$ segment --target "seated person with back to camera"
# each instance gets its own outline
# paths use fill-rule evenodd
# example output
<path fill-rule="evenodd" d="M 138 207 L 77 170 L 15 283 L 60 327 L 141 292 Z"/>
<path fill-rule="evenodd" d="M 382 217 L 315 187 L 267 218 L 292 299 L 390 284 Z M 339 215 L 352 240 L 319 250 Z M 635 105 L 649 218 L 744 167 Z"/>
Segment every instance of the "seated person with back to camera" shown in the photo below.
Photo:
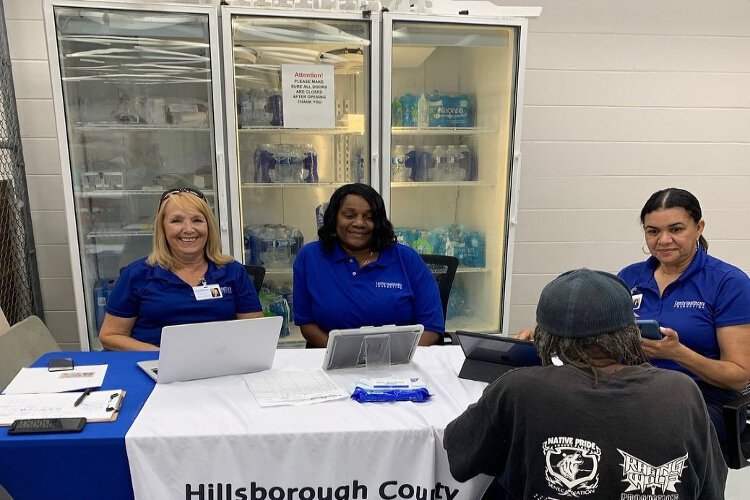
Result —
<path fill-rule="evenodd" d="M 262 308 L 254 287 L 243 266 L 222 252 L 217 223 L 203 193 L 193 188 L 177 188 L 165 191 L 161 197 L 154 224 L 152 250 L 149 256 L 135 261 L 123 269 L 110 295 L 104 320 L 98 336 L 106 350 L 158 350 L 162 327 L 170 325 L 263 317 Z"/>
<path fill-rule="evenodd" d="M 645 361 L 628 286 L 613 274 L 581 268 L 561 275 L 543 288 L 536 311 L 537 324 L 533 338 L 544 366 L 520 368 L 505 373 L 486 388 L 481 398 L 446 427 L 444 437 L 451 473 L 460 482 L 482 473 L 497 476 L 487 493 L 494 499 L 519 498 L 639 498 L 722 499 L 727 473 L 719 443 L 699 389 L 684 373 L 656 368 Z M 561 367 L 551 364 L 553 353 L 564 363 Z"/>
<path fill-rule="evenodd" d="M 423 324 L 424 330 L 419 345 L 435 344 L 444 334 L 444 321 L 440 296 L 436 281 L 419 254 L 407 246 L 397 243 L 392 224 L 387 220 L 383 198 L 371 187 L 364 184 L 348 184 L 337 189 L 333 194 L 324 215 L 324 223 L 318 231 L 319 241 L 306 244 L 296 257 L 293 274 L 293 297 L 294 319 L 310 347 L 325 347 L 331 330 L 369 326 Z"/>

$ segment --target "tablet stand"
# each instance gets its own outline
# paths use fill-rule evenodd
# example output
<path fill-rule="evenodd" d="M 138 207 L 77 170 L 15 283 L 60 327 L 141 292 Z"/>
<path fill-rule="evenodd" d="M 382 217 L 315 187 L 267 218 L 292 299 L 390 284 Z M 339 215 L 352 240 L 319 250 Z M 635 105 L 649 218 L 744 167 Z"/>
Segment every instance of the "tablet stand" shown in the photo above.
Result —
<path fill-rule="evenodd" d="M 390 335 L 386 334 L 378 334 L 374 335 L 369 335 L 363 338 L 362 345 L 366 367 L 366 375 L 368 379 L 387 378 L 391 376 L 391 356 Z"/>

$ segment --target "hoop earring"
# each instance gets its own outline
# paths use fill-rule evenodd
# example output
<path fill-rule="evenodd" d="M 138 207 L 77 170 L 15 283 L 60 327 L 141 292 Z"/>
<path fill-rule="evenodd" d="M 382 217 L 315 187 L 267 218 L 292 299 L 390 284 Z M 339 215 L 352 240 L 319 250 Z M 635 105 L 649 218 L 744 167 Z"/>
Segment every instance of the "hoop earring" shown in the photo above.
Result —
<path fill-rule="evenodd" d="M 650 255 L 650 253 L 647 248 L 646 245 L 643 245 L 641 249 L 644 255 Z"/>

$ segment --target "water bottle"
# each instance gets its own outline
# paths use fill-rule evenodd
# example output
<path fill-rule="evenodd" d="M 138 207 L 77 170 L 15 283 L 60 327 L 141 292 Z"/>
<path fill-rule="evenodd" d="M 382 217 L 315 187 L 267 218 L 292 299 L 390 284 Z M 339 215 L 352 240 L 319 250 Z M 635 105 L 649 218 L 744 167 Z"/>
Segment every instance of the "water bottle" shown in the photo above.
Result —
<path fill-rule="evenodd" d="M 304 169 L 304 148 L 298 145 L 289 145 L 290 155 L 290 162 L 292 166 L 292 182 L 297 183 L 303 183 L 305 178 Z"/>
<path fill-rule="evenodd" d="M 472 153 L 468 145 L 463 144 L 459 146 L 459 166 L 464 172 L 464 180 L 473 181 L 477 180 L 476 164 Z"/>
<path fill-rule="evenodd" d="M 252 107 L 252 101 L 248 91 L 237 90 L 237 95 L 238 103 L 237 101 L 238 113 L 238 126 L 241 128 L 248 125 L 251 125 Z"/>
<path fill-rule="evenodd" d="M 264 107 L 265 111 L 271 114 L 272 118 L 271 119 L 270 125 L 275 126 L 283 126 L 283 112 L 282 95 L 278 93 L 271 93 L 266 99 L 266 103 Z"/>
<path fill-rule="evenodd" d="M 306 144 L 304 148 L 303 157 L 303 171 L 306 171 L 304 181 L 310 183 L 318 183 L 319 181 L 317 165 L 318 167 L 318 160 L 316 152 L 312 144 Z"/>
<path fill-rule="evenodd" d="M 405 149 L 404 163 L 405 171 L 405 176 L 407 181 L 414 181 L 414 175 L 416 171 L 417 159 L 418 150 L 414 145 L 408 145 Z"/>
<path fill-rule="evenodd" d="M 405 146 L 401 145 L 397 145 L 392 148 L 391 157 L 391 182 L 404 182 L 407 180 L 405 164 L 406 156 Z"/>
<path fill-rule="evenodd" d="M 391 119 L 393 127 L 401 127 L 403 122 L 403 106 L 400 98 L 395 98 L 392 104 L 392 115 Z"/>
<path fill-rule="evenodd" d="M 353 159 L 352 171 L 354 178 L 354 183 L 366 183 L 365 174 L 366 174 L 365 169 L 363 151 L 360 147 L 359 149 L 357 149 Z"/>
<path fill-rule="evenodd" d="M 414 250 L 421 254 L 432 254 L 433 250 L 433 246 L 431 244 L 428 240 L 427 233 L 426 231 L 421 231 L 419 238 L 415 241 L 413 246 Z"/>
<path fill-rule="evenodd" d="M 448 145 L 446 153 L 448 161 L 449 181 L 464 181 L 466 177 L 465 172 L 460 165 L 460 151 L 458 147 L 454 145 Z"/>
<path fill-rule="evenodd" d="M 425 94 L 421 94 L 417 106 L 417 127 L 422 128 L 427 128 L 429 125 L 429 116 L 428 103 Z"/>
<path fill-rule="evenodd" d="M 449 165 L 448 161 L 447 148 L 438 144 L 433 151 L 435 166 L 433 170 L 434 174 L 429 180 L 441 182 L 450 181 Z"/>
<path fill-rule="evenodd" d="M 428 146 L 423 146 L 414 152 L 415 156 L 414 166 L 412 170 L 412 180 L 416 182 L 423 182 L 427 181 L 430 175 L 430 172 L 434 166 L 432 152 L 432 148 Z"/>

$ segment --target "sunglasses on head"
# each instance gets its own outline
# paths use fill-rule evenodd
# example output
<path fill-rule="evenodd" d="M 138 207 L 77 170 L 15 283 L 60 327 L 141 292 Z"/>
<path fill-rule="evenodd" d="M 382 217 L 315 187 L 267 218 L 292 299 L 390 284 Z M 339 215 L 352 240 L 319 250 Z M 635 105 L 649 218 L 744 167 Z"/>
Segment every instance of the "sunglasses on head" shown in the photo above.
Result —
<path fill-rule="evenodd" d="M 200 191 L 196 189 L 188 187 L 181 187 L 167 190 L 161 195 L 159 206 L 161 206 L 167 198 L 174 194 L 181 193 L 187 193 L 196 196 L 202 200 L 206 201 L 205 195 Z"/>

